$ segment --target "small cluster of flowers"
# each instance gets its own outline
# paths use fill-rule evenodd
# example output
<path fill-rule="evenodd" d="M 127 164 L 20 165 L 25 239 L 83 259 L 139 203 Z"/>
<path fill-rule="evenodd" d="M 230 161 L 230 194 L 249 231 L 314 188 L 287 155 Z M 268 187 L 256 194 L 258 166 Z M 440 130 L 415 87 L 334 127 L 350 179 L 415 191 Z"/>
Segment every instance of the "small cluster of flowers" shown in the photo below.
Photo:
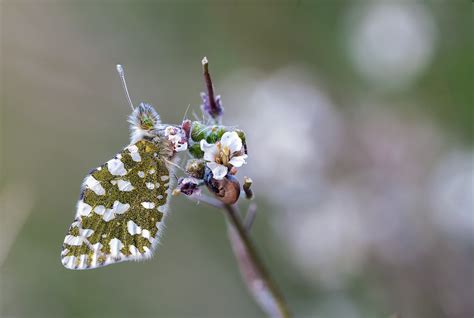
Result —
<path fill-rule="evenodd" d="M 205 185 L 219 199 L 225 204 L 234 204 L 240 196 L 240 184 L 234 176 L 242 165 L 246 164 L 247 155 L 245 135 L 241 130 L 235 129 L 220 125 L 223 109 L 220 96 L 214 97 L 213 87 L 207 67 L 207 58 L 203 59 L 204 76 L 208 92 L 200 94 L 203 101 L 201 108 L 206 122 L 193 121 L 185 120 L 180 128 L 186 135 L 186 146 L 182 145 L 179 136 L 172 131 L 167 131 L 168 138 L 179 148 L 174 150 L 188 150 L 193 159 L 188 160 L 185 171 L 187 176 L 178 179 L 178 185 L 173 194 L 182 193 L 189 196 L 200 194 L 200 186 Z"/>
<path fill-rule="evenodd" d="M 193 152 L 195 158 L 188 160 L 185 169 L 187 176 L 179 179 L 177 187 L 174 192 L 176 194 L 182 193 L 189 196 L 200 194 L 200 186 L 205 185 L 219 199 L 224 203 L 232 204 L 236 202 L 240 195 L 240 184 L 234 176 L 242 165 L 246 164 L 247 155 L 245 149 L 243 140 L 236 131 L 226 131 L 218 138 L 213 137 L 212 133 L 207 136 L 207 139 L 202 139 L 198 142 L 190 140 L 190 142 L 199 145 L 200 152 Z M 214 142 L 208 142 L 208 140 L 218 139 Z M 213 131 L 212 127 L 208 130 Z"/>

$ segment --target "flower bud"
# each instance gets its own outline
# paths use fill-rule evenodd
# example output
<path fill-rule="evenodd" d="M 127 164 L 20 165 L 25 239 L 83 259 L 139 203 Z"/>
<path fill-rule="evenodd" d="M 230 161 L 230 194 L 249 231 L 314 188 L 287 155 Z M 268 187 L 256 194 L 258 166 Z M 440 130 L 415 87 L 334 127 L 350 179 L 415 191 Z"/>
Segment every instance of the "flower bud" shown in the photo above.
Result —
<path fill-rule="evenodd" d="M 199 179 L 203 179 L 204 177 L 205 166 L 205 162 L 204 160 L 196 159 L 192 159 L 188 160 L 185 168 L 186 174 L 192 177 Z"/>

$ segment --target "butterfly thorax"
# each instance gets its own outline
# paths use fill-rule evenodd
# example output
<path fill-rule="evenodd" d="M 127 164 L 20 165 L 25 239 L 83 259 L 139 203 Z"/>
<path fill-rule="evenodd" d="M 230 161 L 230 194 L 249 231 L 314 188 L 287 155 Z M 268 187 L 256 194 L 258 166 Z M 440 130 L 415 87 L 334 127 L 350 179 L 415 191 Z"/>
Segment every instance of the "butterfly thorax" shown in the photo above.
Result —
<path fill-rule="evenodd" d="M 158 133 L 154 136 L 145 136 L 140 140 L 136 143 L 145 143 L 144 151 L 153 151 L 154 157 L 158 160 L 163 159 L 167 160 L 171 160 L 175 157 L 176 153 L 174 145 L 172 141 L 165 136 L 161 136 L 159 132 L 155 132 Z"/>

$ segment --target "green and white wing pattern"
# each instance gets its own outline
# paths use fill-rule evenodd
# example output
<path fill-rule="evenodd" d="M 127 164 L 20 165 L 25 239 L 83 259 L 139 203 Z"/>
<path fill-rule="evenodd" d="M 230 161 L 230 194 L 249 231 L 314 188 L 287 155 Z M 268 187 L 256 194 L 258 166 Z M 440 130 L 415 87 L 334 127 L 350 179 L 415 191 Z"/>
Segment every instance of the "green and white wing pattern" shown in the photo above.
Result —
<path fill-rule="evenodd" d="M 67 269 L 91 269 L 127 260 L 138 260 L 150 258 L 159 240 L 163 227 L 163 220 L 166 215 L 169 192 L 170 172 L 159 152 L 159 147 L 152 142 L 141 140 L 136 143 L 127 147 L 115 157 L 93 171 L 85 178 L 78 203 L 76 216 L 66 235 L 61 253 L 62 263 Z"/>

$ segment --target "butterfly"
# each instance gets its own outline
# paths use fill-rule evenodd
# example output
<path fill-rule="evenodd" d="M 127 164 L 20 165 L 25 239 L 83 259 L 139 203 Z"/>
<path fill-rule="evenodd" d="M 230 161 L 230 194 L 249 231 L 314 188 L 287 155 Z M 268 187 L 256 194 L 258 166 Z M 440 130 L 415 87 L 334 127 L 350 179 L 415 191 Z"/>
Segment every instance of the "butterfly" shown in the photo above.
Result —
<path fill-rule="evenodd" d="M 147 259 L 151 257 L 159 241 L 164 228 L 164 221 L 168 213 L 168 207 L 171 193 L 170 189 L 177 153 L 188 149 L 188 135 L 182 126 L 162 124 L 159 115 L 151 105 L 144 103 L 135 108 L 128 93 L 122 66 L 116 65 L 121 78 L 125 93 L 132 110 L 129 120 L 131 132 L 130 144 L 114 157 L 90 172 L 83 181 L 74 220 L 70 226 L 62 246 L 61 262 L 67 269 L 80 270 L 96 268 L 124 261 Z"/>

